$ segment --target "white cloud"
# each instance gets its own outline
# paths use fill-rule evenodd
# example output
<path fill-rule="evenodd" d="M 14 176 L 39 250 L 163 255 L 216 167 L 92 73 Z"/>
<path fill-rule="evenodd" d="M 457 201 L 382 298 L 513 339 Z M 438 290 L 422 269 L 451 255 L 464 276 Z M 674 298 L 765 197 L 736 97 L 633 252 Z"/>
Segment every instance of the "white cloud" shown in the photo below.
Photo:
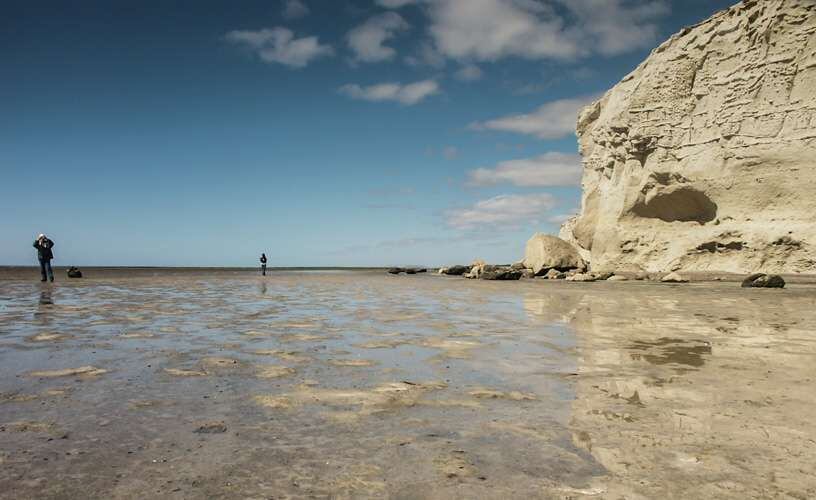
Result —
<path fill-rule="evenodd" d="M 363 62 L 376 62 L 390 60 L 396 55 L 396 50 L 382 44 L 393 38 L 398 33 L 409 29 L 410 25 L 398 14 L 394 12 L 387 12 L 373 17 L 362 24 L 351 30 L 347 36 L 347 43 L 355 54 L 355 60 Z"/>
<path fill-rule="evenodd" d="M 554 197 L 546 193 L 523 195 L 502 195 L 478 202 L 469 208 L 450 210 L 445 213 L 448 225 L 457 229 L 474 229 L 480 227 L 511 226 L 517 226 L 525 223 L 536 222 L 548 211 L 554 207 L 556 203 Z"/>
<path fill-rule="evenodd" d="M 405 57 L 405 63 L 411 66 L 417 67 L 420 66 L 427 66 L 438 69 L 445 66 L 445 57 L 439 53 L 431 43 L 425 41 L 420 44 L 416 54 Z"/>
<path fill-rule="evenodd" d="M 345 85 L 339 89 L 340 93 L 352 98 L 376 102 L 381 101 L 395 101 L 405 105 L 413 105 L 418 103 L 427 97 L 439 92 L 439 87 L 436 81 L 432 80 L 425 80 L 409 84 L 391 83 L 386 83 L 363 87 L 357 84 L 349 84 Z"/>
<path fill-rule="evenodd" d="M 476 130 L 496 130 L 531 135 L 544 139 L 557 139 L 574 133 L 579 111 L 585 106 L 594 101 L 597 97 L 582 97 L 577 98 L 558 100 L 544 104 L 532 113 L 526 114 L 513 115 L 483 122 L 471 124 L 470 128 Z"/>
<path fill-rule="evenodd" d="M 457 158 L 459 154 L 459 151 L 457 147 L 453 146 L 448 146 L 443 149 L 442 154 L 444 158 L 448 160 L 452 160 Z"/>
<path fill-rule="evenodd" d="M 575 209 L 569 213 L 552 215 L 546 218 L 546 221 L 553 224 L 559 225 L 559 226 L 568 220 L 578 215 L 580 211 L 577 209 Z"/>
<path fill-rule="evenodd" d="M 407 5 L 422 3 L 427 0 L 376 0 L 377 4 L 383 7 L 395 9 L 400 8 Z"/>
<path fill-rule="evenodd" d="M 605 55 L 616 55 L 640 48 L 647 48 L 653 46 L 659 35 L 659 27 L 653 21 L 670 13 L 670 6 L 666 0 L 631 1 L 619 0 L 558 0 L 565 6 L 581 21 L 581 28 L 595 43 L 598 52 Z"/>
<path fill-rule="evenodd" d="M 574 58 L 586 51 L 586 40 L 581 40 L 577 33 L 565 30 L 563 21 L 549 5 L 531 0 L 434 0 L 431 5 L 431 23 L 430 32 L 438 51 L 451 58 L 493 61 L 509 56 L 518 56 L 532 59 L 545 58 Z"/>
<path fill-rule="evenodd" d="M 285 0 L 284 6 L 282 14 L 285 19 L 296 19 L 301 18 L 307 16 L 310 12 L 309 8 L 300 0 Z"/>
<path fill-rule="evenodd" d="M 376 0 L 380 6 L 396 9 L 411 4 L 427 4 L 430 21 L 430 36 L 436 48 L 443 56 L 462 61 L 494 61 L 507 57 L 519 57 L 531 59 L 575 59 L 596 53 L 614 55 L 653 45 L 660 34 L 657 20 L 669 13 L 668 0 Z"/>
<path fill-rule="evenodd" d="M 580 184 L 583 169 L 580 156 L 555 152 L 551 152 L 531 158 L 503 161 L 493 168 L 481 168 L 468 172 L 468 186 L 486 186 L 507 183 L 523 187 L 571 186 Z"/>
<path fill-rule="evenodd" d="M 237 30 L 228 32 L 225 38 L 231 42 L 245 45 L 252 49 L 262 61 L 273 63 L 279 63 L 292 67 L 301 68 L 306 66 L 314 59 L 331 55 L 335 52 L 330 45 L 321 45 L 317 37 L 312 36 L 300 38 L 296 38 L 291 30 L 281 27 L 277 27 L 270 29 L 262 29 L 257 31 Z"/>
<path fill-rule="evenodd" d="M 467 65 L 463 66 L 456 72 L 454 76 L 458 79 L 462 81 L 474 81 L 482 79 L 483 74 L 482 70 L 477 65 L 471 64 Z"/>

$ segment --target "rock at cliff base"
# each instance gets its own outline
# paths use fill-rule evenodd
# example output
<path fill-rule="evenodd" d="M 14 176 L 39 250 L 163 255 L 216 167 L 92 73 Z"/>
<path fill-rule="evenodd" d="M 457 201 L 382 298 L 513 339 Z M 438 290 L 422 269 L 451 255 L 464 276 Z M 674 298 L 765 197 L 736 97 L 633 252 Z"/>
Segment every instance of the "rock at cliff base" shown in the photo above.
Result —
<path fill-rule="evenodd" d="M 509 281 L 518 280 L 523 276 L 523 272 L 519 270 L 513 269 L 510 267 L 485 266 L 490 269 L 484 269 L 478 279 L 487 280 Z"/>
<path fill-rule="evenodd" d="M 674 35 L 650 53 L 646 60 L 596 102 L 584 109 L 578 118 L 577 133 L 584 166 L 581 214 L 563 225 L 559 236 L 576 246 L 595 268 L 621 269 L 621 265 L 636 264 L 651 272 L 664 270 L 744 272 L 761 268 L 767 272 L 816 272 L 816 228 L 812 215 L 816 210 L 816 169 L 812 168 L 816 152 L 816 0 L 744 1 Z"/>
<path fill-rule="evenodd" d="M 472 266 L 455 265 L 450 267 L 444 268 L 439 269 L 439 274 L 460 276 L 470 272 L 472 268 Z"/>
<path fill-rule="evenodd" d="M 749 276 L 743 280 L 741 286 L 744 288 L 784 288 L 786 283 L 782 277 L 778 275 L 769 275 L 762 273 L 756 273 Z"/>
<path fill-rule="evenodd" d="M 487 264 L 482 261 L 475 261 L 471 268 L 468 272 L 463 275 L 465 278 L 474 279 L 479 279 L 485 272 L 492 271 L 497 266 L 492 266 Z"/>
<path fill-rule="evenodd" d="M 662 277 L 660 281 L 664 283 L 687 283 L 689 280 L 684 277 L 676 272 L 672 272 Z"/>
<path fill-rule="evenodd" d="M 617 282 L 622 281 L 626 281 L 630 280 L 627 277 L 619 275 L 613 275 L 608 278 L 607 281 Z"/>
<path fill-rule="evenodd" d="M 597 277 L 590 273 L 576 273 L 565 278 L 566 281 L 581 282 L 593 282 L 597 281 Z"/>
<path fill-rule="evenodd" d="M 542 275 L 552 268 L 561 271 L 584 268 L 585 264 L 578 251 L 573 245 L 555 236 L 541 233 L 537 233 L 526 243 L 525 254 L 523 265 L 527 268 L 532 269 L 536 275 Z"/>
<path fill-rule="evenodd" d="M 543 278 L 552 280 L 557 279 L 565 279 L 567 275 L 563 272 L 559 271 L 555 269 L 549 269 L 543 276 Z"/>

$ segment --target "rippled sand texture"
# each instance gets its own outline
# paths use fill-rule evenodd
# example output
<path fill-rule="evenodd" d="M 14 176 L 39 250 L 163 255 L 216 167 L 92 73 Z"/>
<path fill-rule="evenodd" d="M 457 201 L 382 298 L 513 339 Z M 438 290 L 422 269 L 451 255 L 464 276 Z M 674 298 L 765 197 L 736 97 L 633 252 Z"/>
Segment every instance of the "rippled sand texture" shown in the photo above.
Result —
<path fill-rule="evenodd" d="M 5 498 L 461 498 L 816 498 L 816 390 L 816 288 L 797 284 L 785 290 L 744 290 L 733 284 L 573 283 L 535 282 L 492 283 L 433 276 L 392 276 L 375 273 L 278 273 L 264 279 L 250 274 L 210 275 L 202 272 L 149 277 L 133 274 L 46 285 L 14 279 L 0 280 L 0 497 Z"/>

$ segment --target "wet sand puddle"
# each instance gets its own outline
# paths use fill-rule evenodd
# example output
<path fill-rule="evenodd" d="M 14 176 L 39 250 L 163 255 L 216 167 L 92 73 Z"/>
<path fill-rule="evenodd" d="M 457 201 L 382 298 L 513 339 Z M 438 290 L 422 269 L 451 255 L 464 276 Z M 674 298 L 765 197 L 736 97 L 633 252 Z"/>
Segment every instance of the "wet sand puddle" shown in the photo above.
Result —
<path fill-rule="evenodd" d="M 134 497 L 203 498 L 808 498 L 816 496 L 816 478 L 812 464 L 816 435 L 810 416 L 814 405 L 816 290 L 803 285 L 782 291 L 742 290 L 722 283 L 673 287 L 641 283 L 486 283 L 432 276 L 393 277 L 372 273 L 276 273 L 264 279 L 248 274 L 215 275 L 193 272 L 148 277 L 124 275 L 44 286 L 15 279 L 0 280 L 0 498 Z"/>

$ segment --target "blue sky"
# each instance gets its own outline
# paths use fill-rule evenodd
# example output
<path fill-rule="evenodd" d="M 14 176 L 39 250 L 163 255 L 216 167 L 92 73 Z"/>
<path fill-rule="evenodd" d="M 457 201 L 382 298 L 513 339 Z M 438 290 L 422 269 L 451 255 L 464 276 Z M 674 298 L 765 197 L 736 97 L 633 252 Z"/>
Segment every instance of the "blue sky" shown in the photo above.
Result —
<path fill-rule="evenodd" d="M 137 265 L 252 266 L 262 250 L 276 266 L 441 265 L 482 258 L 495 263 L 519 260 L 527 238 L 536 231 L 557 232 L 560 221 L 580 206 L 580 167 L 573 127 L 578 109 L 621 79 L 671 34 L 731 4 L 734 0 L 308 0 L 223 2 L 169 1 L 4 2 L 0 14 L 0 265 L 36 264 L 31 242 L 40 231 L 56 240 L 56 265 Z"/>

